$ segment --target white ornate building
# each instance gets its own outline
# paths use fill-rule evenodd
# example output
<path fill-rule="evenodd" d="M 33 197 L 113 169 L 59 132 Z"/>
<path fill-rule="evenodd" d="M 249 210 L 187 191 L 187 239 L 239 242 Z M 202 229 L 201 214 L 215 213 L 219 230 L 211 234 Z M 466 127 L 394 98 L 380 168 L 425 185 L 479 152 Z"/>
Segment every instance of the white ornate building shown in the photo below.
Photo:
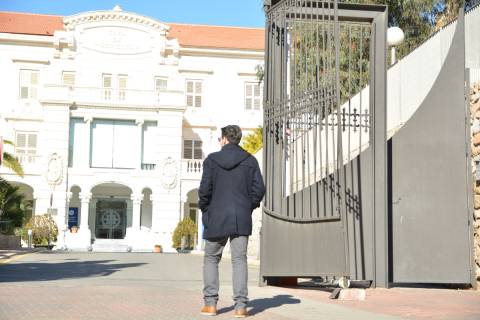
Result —
<path fill-rule="evenodd" d="M 155 244 L 161 244 L 165 250 L 173 250 L 171 236 L 178 221 L 187 214 L 198 220 L 197 191 L 202 169 L 202 161 L 208 153 L 219 149 L 217 125 L 232 123 L 240 125 L 245 133 L 261 124 L 261 90 L 256 77 L 256 67 L 263 64 L 264 29 L 173 24 L 165 23 L 115 7 L 109 11 L 92 11 L 66 17 L 6 12 L 0 12 L 0 136 L 15 143 L 15 147 L 5 150 L 15 154 L 23 165 L 25 176 L 21 178 L 2 167 L 0 175 L 21 188 L 32 205 L 31 214 L 53 213 L 60 230 L 58 246 L 79 250 L 110 248 L 152 251 Z M 72 233 L 68 227 L 79 225 L 79 233 Z"/>

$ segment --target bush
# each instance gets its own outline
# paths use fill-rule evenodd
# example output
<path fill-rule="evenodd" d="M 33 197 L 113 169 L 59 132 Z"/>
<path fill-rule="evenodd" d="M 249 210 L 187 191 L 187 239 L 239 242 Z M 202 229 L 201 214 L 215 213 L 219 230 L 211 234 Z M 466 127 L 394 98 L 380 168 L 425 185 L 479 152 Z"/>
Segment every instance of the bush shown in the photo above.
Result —
<path fill-rule="evenodd" d="M 245 136 L 242 141 L 241 147 L 252 155 L 258 152 L 263 146 L 263 131 L 262 127 L 259 127 L 255 129 L 254 128 L 253 132 Z"/>
<path fill-rule="evenodd" d="M 185 245 L 187 249 L 193 249 L 195 237 L 197 231 L 197 227 L 193 220 L 186 216 L 183 220 L 178 223 L 174 231 L 172 238 L 174 248 L 181 248 L 181 240 L 184 235 L 187 241 Z"/>
<path fill-rule="evenodd" d="M 23 233 L 22 238 L 26 240 L 28 237 L 28 231 L 30 228 L 33 232 L 32 236 L 33 238 L 32 240 L 33 244 L 38 245 L 48 245 L 53 242 L 57 240 L 58 233 L 58 229 L 56 224 L 52 217 L 48 213 L 43 215 L 37 215 L 32 217 L 27 223 L 23 229 Z"/>
<path fill-rule="evenodd" d="M 20 191 L 19 187 L 10 185 L 8 182 L 0 177 L 0 232 L 10 235 L 13 235 L 14 229 L 22 226 L 26 210 L 28 209 L 29 205 L 25 200 L 24 195 Z"/>

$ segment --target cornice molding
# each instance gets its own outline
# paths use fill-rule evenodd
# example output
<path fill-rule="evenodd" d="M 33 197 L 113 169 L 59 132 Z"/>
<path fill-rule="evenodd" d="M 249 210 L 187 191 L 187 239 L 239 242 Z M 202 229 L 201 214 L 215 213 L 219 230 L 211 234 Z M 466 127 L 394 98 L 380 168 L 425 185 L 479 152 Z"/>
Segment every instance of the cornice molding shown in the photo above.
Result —
<path fill-rule="evenodd" d="M 203 56 L 220 57 L 252 59 L 264 59 L 265 54 L 263 50 L 248 50 L 236 49 L 214 48 L 192 47 L 184 47 L 180 46 L 179 51 L 179 56 Z"/>
<path fill-rule="evenodd" d="M 164 105 L 154 106 L 145 106 L 133 105 L 123 106 L 111 104 L 106 104 L 91 103 L 77 102 L 77 110 L 85 109 L 100 110 L 110 110 L 115 111 L 113 110 L 136 111 L 151 111 L 155 112 L 168 111 L 177 111 L 182 113 L 186 110 L 186 106 L 168 106 Z"/>

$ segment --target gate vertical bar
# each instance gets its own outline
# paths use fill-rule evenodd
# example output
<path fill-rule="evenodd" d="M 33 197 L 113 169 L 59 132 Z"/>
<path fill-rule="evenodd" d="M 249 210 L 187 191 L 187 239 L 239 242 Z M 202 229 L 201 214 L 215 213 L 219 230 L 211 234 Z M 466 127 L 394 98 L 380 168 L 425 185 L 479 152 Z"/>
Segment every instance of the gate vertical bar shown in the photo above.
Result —
<path fill-rule="evenodd" d="M 387 61 L 386 52 L 387 44 L 386 37 L 388 10 L 386 8 L 384 13 L 377 16 L 373 22 L 374 27 L 373 31 L 374 45 L 372 46 L 373 60 L 372 84 L 370 90 L 370 107 L 370 112 L 373 112 L 372 117 L 373 130 L 370 131 L 374 158 L 373 157 L 374 167 L 373 173 L 374 189 L 373 195 L 374 213 L 374 252 L 373 257 L 374 277 L 373 286 L 388 288 L 389 284 L 388 267 L 388 226 L 387 203 L 387 137 L 386 133 L 387 129 L 387 89 L 386 84 L 387 74 Z"/>
<path fill-rule="evenodd" d="M 345 176 L 345 169 L 343 155 L 343 145 L 342 141 L 343 137 L 341 115 L 341 106 L 340 61 L 340 26 L 338 18 L 338 0 L 334 0 L 334 25 L 335 47 L 335 65 L 336 73 L 335 71 L 336 100 L 337 144 L 337 163 L 336 163 L 338 175 L 335 188 L 339 194 L 337 195 L 339 203 L 338 209 L 340 210 L 339 214 L 342 218 L 343 222 L 344 243 L 345 249 L 345 261 L 349 261 L 349 249 L 348 240 L 347 219 L 346 210 L 345 185 L 346 181 Z M 350 264 L 346 263 L 347 270 L 347 274 L 350 274 Z"/>

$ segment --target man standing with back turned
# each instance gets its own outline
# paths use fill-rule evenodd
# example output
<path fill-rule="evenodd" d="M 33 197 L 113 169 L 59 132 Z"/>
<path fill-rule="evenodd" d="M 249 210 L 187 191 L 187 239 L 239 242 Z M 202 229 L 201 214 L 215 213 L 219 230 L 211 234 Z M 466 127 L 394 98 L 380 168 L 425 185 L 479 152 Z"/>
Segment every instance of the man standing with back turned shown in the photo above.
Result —
<path fill-rule="evenodd" d="M 216 315 L 216 305 L 218 300 L 219 282 L 218 265 L 221 259 L 223 250 L 229 238 L 230 241 L 233 276 L 233 288 L 235 307 L 235 317 L 242 318 L 247 316 L 248 291 L 247 284 L 248 275 L 247 262 L 247 250 L 248 238 L 252 231 L 252 211 L 259 206 L 265 192 L 265 187 L 257 160 L 238 145 L 242 137 L 241 129 L 235 125 L 230 125 L 221 129 L 221 137 L 219 141 L 222 147 L 221 151 L 210 154 L 203 163 L 203 174 L 199 189 L 199 206 L 203 213 L 202 220 L 204 227 L 203 237 L 206 241 L 205 245 L 204 266 L 203 274 L 204 278 L 204 287 L 203 292 L 205 305 L 200 312 L 205 315 Z"/>

